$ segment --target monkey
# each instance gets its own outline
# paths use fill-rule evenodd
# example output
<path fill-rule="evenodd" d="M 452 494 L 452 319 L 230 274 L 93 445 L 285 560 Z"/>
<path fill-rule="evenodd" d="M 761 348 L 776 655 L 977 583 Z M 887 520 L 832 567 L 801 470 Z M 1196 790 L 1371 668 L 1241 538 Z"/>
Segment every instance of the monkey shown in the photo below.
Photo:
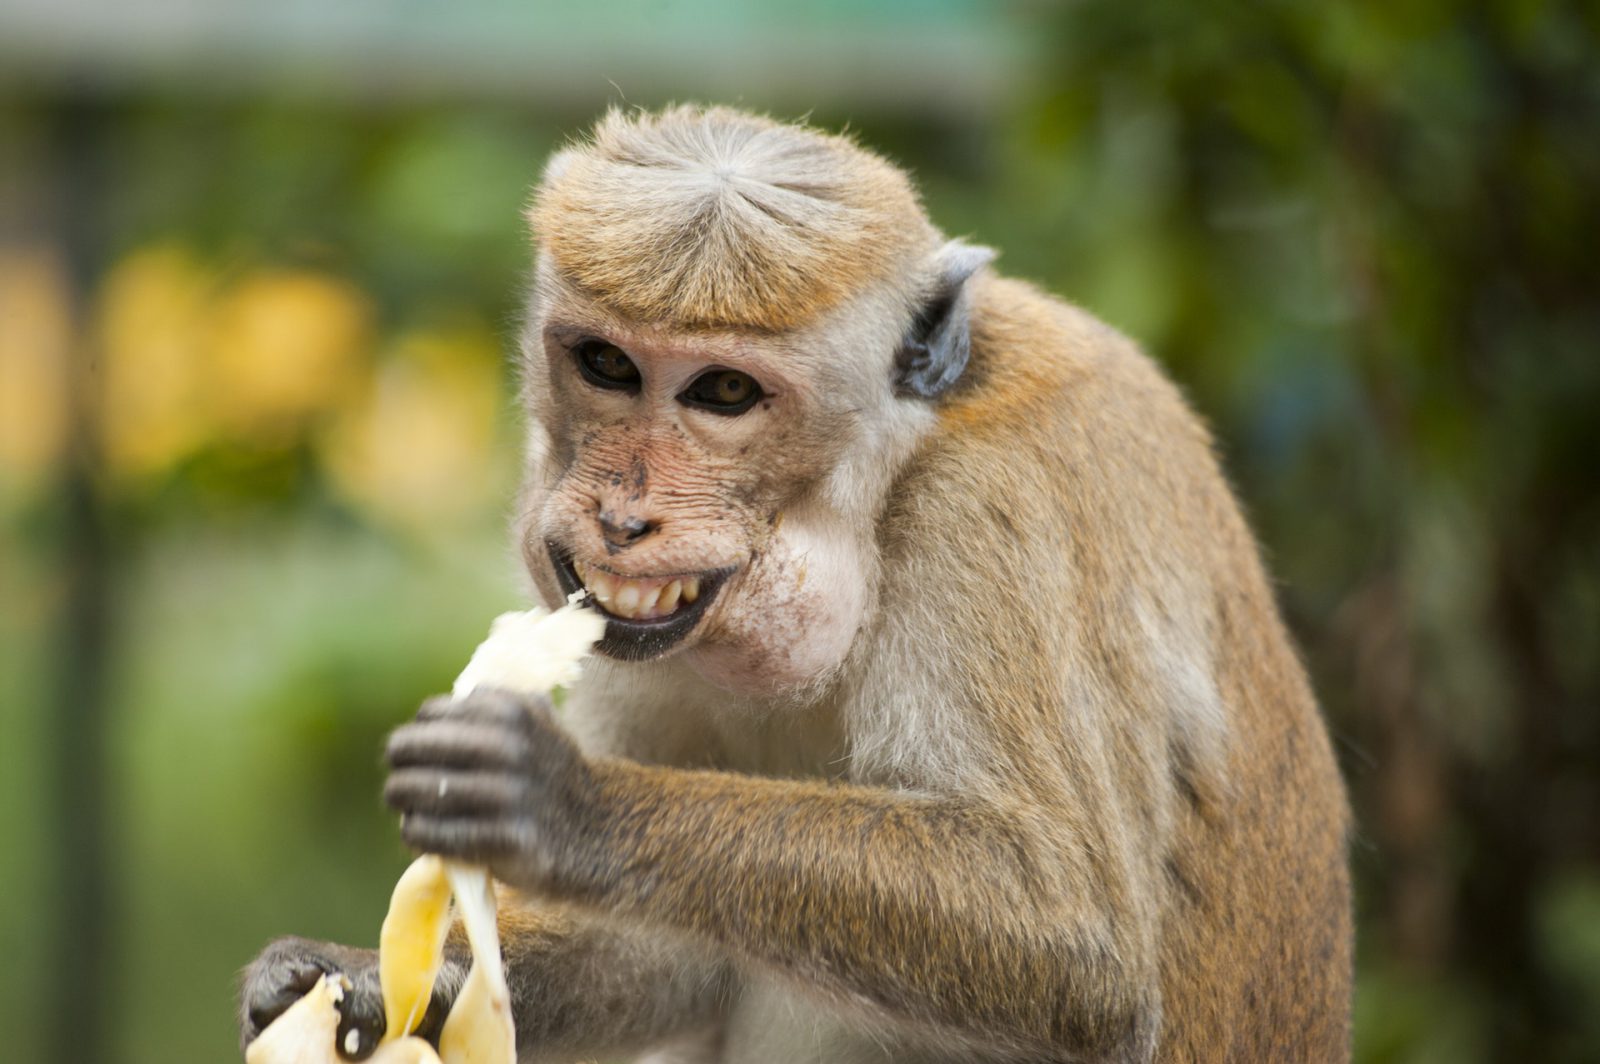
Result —
<path fill-rule="evenodd" d="M 605 636 L 557 718 L 547 702 L 496 691 L 427 704 L 389 737 L 385 794 L 410 848 L 489 866 L 497 879 L 520 1059 L 763 1062 L 1095 1061 L 1324 1061 L 1349 1059 L 1352 949 L 1347 800 L 1323 720 L 1210 433 L 1166 375 L 1134 342 L 1079 308 L 996 270 L 993 250 L 939 232 L 905 172 L 849 137 L 719 106 L 678 105 L 657 112 L 616 110 L 549 160 L 529 207 L 535 258 L 519 360 L 529 435 L 514 534 L 532 588 L 551 607 L 582 590 L 606 616 Z M 371 952 L 288 938 L 270 945 L 245 972 L 241 1024 L 246 1042 L 325 970 L 350 976 L 344 1023 L 361 1056 L 383 1031 Z M 467 954 L 455 931 L 424 1033 L 434 1033 L 464 975 Z"/>

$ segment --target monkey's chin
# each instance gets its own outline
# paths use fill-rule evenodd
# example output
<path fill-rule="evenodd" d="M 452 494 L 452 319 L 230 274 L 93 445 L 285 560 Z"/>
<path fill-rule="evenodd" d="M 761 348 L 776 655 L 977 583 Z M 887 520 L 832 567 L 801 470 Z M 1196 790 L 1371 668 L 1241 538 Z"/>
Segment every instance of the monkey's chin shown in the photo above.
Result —
<path fill-rule="evenodd" d="M 699 574 L 699 595 L 695 602 L 682 605 L 666 616 L 644 620 L 623 618 L 604 610 L 596 601 L 595 606 L 605 615 L 607 623 L 604 635 L 596 647 L 599 652 L 615 659 L 627 661 L 644 661 L 658 658 L 678 649 L 698 627 L 706 612 L 734 570 L 725 568 Z M 574 567 L 570 552 L 548 540 L 546 546 L 563 595 L 586 590 Z"/>

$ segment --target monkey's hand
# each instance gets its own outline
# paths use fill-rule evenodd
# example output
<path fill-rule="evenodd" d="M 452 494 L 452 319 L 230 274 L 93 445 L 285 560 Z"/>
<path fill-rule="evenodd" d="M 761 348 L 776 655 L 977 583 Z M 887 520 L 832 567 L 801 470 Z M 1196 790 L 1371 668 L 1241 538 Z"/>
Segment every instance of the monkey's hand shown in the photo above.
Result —
<path fill-rule="evenodd" d="M 592 766 L 552 718 L 548 699 L 481 687 L 462 699 L 434 698 L 423 705 L 415 721 L 396 729 L 388 742 L 387 757 L 391 772 L 385 788 L 385 801 L 401 814 L 401 835 L 413 849 L 488 867 L 496 878 L 522 888 L 563 893 L 575 885 L 575 872 L 585 867 L 587 850 L 598 833 L 597 795 Z"/>
<path fill-rule="evenodd" d="M 241 1048 L 246 1047 L 274 1020 L 314 987 L 323 975 L 342 975 L 350 984 L 338 1006 L 340 1013 L 337 1044 L 341 1056 L 360 1061 L 373 1054 L 386 1028 L 385 1009 L 379 985 L 378 952 L 288 936 L 271 943 L 244 971 L 241 994 Z M 437 1046 L 440 1032 L 454 995 L 466 973 L 463 961 L 446 957 L 426 1015 L 415 1033 Z"/>

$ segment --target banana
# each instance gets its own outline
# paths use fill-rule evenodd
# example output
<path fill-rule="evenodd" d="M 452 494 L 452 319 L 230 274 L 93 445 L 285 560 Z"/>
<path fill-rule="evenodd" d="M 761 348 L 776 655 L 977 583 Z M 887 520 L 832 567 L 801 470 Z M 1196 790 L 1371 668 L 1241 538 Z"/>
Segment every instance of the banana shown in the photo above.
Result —
<path fill-rule="evenodd" d="M 379 971 L 386 1021 L 386 1035 L 368 1064 L 515 1064 L 515 1033 L 499 945 L 494 890 L 486 870 L 425 855 L 413 862 L 396 884 L 380 934 Z M 577 680 L 580 660 L 603 634 L 605 621 L 598 611 L 580 608 L 581 592 L 555 613 L 535 610 L 500 615 L 454 685 L 452 694 L 459 699 L 479 686 L 494 686 L 534 695 Z M 337 1006 L 348 986 L 341 977 L 325 978 L 263 1031 L 246 1051 L 246 1064 L 342 1064 L 335 1047 L 339 1017 Z M 442 960 L 452 895 L 472 949 L 472 968 L 443 1026 L 438 1054 L 423 1040 L 410 1036 L 424 1016 Z"/>
<path fill-rule="evenodd" d="M 324 975 L 310 991 L 292 1005 L 260 1034 L 248 1047 L 245 1057 L 247 1064 L 334 1064 L 338 1059 L 334 1048 L 339 1018 L 337 1003 L 343 999 L 346 987 L 343 978 Z"/>

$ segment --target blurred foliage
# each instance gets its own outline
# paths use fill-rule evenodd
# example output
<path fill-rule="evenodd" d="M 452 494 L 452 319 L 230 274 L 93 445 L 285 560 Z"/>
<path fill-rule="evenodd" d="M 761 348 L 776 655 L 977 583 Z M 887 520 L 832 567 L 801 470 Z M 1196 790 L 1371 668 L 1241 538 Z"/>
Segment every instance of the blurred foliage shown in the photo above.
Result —
<path fill-rule="evenodd" d="M 1208 417 L 1267 551 L 1337 735 L 1357 808 L 1361 927 L 1358 1060 L 1379 1062 L 1600 1059 L 1600 491 L 1600 8 L 1548 2 L 1140 5 L 1082 0 L 1003 6 L 1041 45 L 1015 105 L 984 123 L 967 114 L 817 113 L 915 168 L 939 224 L 1002 249 L 1002 267 L 1069 296 L 1137 337 L 1168 364 Z M 306 98 L 150 93 L 107 99 L 39 91 L 0 98 L 0 531 L 8 559 L 0 569 L 0 809 L 0 939 L 10 959 L 0 1012 L 16 1060 L 37 1059 L 42 990 L 27 974 L 52 967 L 48 830 L 38 816 L 56 631 L 66 592 L 60 470 L 90 447 L 95 493 L 107 517 L 114 635 L 109 712 L 117 1061 L 228 1059 L 233 972 L 270 936 L 291 931 L 366 942 L 404 855 L 377 801 L 380 735 L 451 677 L 492 614 L 520 599 L 514 554 L 504 540 L 518 453 L 511 352 L 528 249 L 518 213 L 545 154 L 593 115 L 539 105 L 359 106 Z M 94 111 L 102 170 L 92 203 L 70 201 L 57 135 L 83 107 Z M 92 270 L 76 273 L 69 231 L 93 234 Z M 78 378 L 68 356 L 86 349 L 95 370 Z"/>

